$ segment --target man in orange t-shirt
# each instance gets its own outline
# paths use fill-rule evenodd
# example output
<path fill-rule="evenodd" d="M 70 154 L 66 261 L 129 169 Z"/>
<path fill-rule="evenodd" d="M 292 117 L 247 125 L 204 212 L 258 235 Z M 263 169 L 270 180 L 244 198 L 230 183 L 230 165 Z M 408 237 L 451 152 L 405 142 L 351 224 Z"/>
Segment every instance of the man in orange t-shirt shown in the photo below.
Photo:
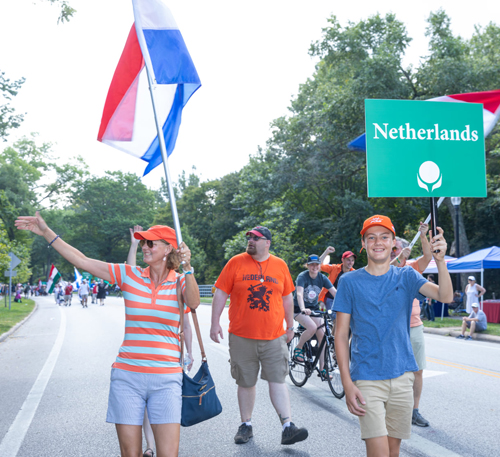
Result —
<path fill-rule="evenodd" d="M 289 371 L 287 343 L 293 338 L 293 292 L 295 288 L 288 267 L 283 260 L 269 253 L 272 238 L 271 233 L 266 227 L 258 226 L 246 233 L 248 242 L 246 252 L 235 256 L 226 264 L 215 284 L 216 289 L 212 306 L 212 323 L 210 331 L 210 338 L 218 344 L 223 335 L 219 320 L 230 294 L 229 315 L 229 348 L 231 367 L 231 374 L 238 386 L 238 401 L 241 418 L 241 424 L 234 439 L 236 444 L 245 444 L 253 435 L 251 417 L 254 407 L 258 374 L 261 367 L 261 378 L 268 381 L 271 400 L 283 426 L 281 444 L 292 444 L 306 439 L 308 435 L 306 428 L 297 428 L 291 421 L 291 411 L 288 391 L 285 379 Z M 284 319 L 287 327 L 285 332 Z"/>
<path fill-rule="evenodd" d="M 335 248 L 329 245 L 320 257 L 321 265 L 321 270 L 329 275 L 328 278 L 336 289 L 338 288 L 338 281 L 343 274 L 354 270 L 353 266 L 357 257 L 352 251 L 347 251 L 342 254 L 342 264 L 325 265 L 323 262 L 327 255 L 335 252 Z M 333 297 L 328 293 L 327 289 L 323 288 L 319 296 L 318 300 L 324 302 L 327 309 L 333 310 Z M 332 316 L 335 317 L 336 313 Z"/>

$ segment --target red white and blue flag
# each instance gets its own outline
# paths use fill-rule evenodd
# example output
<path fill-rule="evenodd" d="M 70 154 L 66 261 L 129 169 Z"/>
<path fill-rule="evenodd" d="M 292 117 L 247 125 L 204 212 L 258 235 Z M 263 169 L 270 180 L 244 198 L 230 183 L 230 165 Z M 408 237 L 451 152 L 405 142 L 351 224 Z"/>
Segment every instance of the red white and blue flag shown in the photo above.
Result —
<path fill-rule="evenodd" d="M 491 132 L 500 118 L 500 90 L 489 91 L 459 94 L 443 96 L 426 100 L 429 101 L 449 102 L 472 103 L 479 103 L 483 105 L 483 114 L 484 136 L 485 137 Z M 366 140 L 365 133 L 353 140 L 348 145 L 349 149 L 366 151 Z"/>
<path fill-rule="evenodd" d="M 148 162 L 144 175 L 162 163 L 161 154 L 146 70 L 147 67 L 152 80 L 157 115 L 163 131 L 168 157 L 174 149 L 182 117 L 182 110 L 191 96 L 201 85 L 199 77 L 181 34 L 171 13 L 162 0 L 132 0 L 134 12 L 135 22 L 131 29 L 110 86 L 104 108 L 98 136 L 99 141 Z"/>

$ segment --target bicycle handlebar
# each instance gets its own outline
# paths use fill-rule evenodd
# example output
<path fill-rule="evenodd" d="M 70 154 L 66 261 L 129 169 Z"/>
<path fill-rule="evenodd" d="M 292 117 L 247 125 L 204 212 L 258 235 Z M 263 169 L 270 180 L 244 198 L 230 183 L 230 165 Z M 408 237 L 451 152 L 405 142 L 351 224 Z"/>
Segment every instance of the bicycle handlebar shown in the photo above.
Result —
<path fill-rule="evenodd" d="M 315 317 L 322 317 L 325 315 L 329 315 L 331 316 L 333 314 L 331 310 L 326 310 L 328 311 L 312 311 L 310 315 L 308 316 Z M 303 311 L 301 314 L 305 314 Z"/>

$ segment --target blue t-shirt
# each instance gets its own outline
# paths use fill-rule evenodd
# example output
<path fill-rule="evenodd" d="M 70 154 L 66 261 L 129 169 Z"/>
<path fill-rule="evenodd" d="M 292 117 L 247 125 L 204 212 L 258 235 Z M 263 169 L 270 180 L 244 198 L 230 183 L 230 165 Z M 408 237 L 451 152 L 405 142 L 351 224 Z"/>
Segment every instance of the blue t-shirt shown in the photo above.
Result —
<path fill-rule="evenodd" d="M 316 278 L 311 278 L 308 269 L 299 274 L 296 281 L 296 287 L 300 286 L 304 288 L 303 294 L 304 304 L 305 308 L 310 309 L 313 311 L 319 311 L 318 299 L 322 289 L 323 288 L 329 289 L 333 287 L 331 281 L 326 276 L 321 273 L 317 274 Z M 297 298 L 297 290 L 294 291 L 294 313 L 301 313 Z"/>
<path fill-rule="evenodd" d="M 409 336 L 410 317 L 414 297 L 420 300 L 424 298 L 418 291 L 427 281 L 422 275 L 409 266 L 401 268 L 391 266 L 388 272 L 381 276 L 372 276 L 364 268 L 346 273 L 341 277 L 334 303 L 334 311 L 352 314 L 350 323 L 353 335 L 351 346 L 351 380 L 381 380 L 397 378 L 406 372 L 419 370 L 413 354 Z"/>

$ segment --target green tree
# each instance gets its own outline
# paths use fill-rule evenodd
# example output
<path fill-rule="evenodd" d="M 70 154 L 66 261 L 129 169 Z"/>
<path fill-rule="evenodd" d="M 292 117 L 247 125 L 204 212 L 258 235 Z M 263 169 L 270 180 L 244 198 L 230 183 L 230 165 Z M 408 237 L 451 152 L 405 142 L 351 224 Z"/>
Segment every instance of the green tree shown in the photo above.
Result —
<path fill-rule="evenodd" d="M 0 155 L 0 218 L 10 240 L 19 239 L 27 239 L 25 233 L 17 230 L 14 225 L 15 219 L 20 215 L 32 214 L 35 209 L 43 206 L 52 207 L 64 201 L 69 195 L 76 180 L 80 178 L 86 174 L 86 167 L 80 157 L 75 164 L 68 163 L 61 165 L 57 165 L 57 159 L 51 155 L 50 144 L 37 145 L 35 136 L 19 140 L 11 147 L 7 147 Z"/>
<path fill-rule="evenodd" d="M 74 213 L 69 219 L 71 233 L 68 241 L 87 256 L 109 262 L 123 263 L 126 259 L 130 242 L 129 228 L 137 224 L 147 227 L 151 225 L 157 209 L 157 202 L 155 192 L 147 188 L 135 174 L 116 171 L 106 173 L 105 177 L 92 177 L 79 183 L 72 193 L 71 202 L 71 208 Z"/>
<path fill-rule="evenodd" d="M 239 177 L 237 173 L 227 175 L 220 179 L 200 183 L 199 177 L 192 173 L 187 177 L 182 174 L 176 187 L 176 200 L 180 223 L 187 229 L 190 237 L 195 242 L 195 249 L 186 242 L 195 256 L 199 254 L 195 250 L 201 250 L 201 254 L 206 260 L 202 269 L 197 270 L 197 278 L 200 283 L 213 283 L 218 276 L 225 263 L 223 244 L 226 240 L 238 232 L 237 222 L 241 216 L 239 208 L 233 204 L 233 198 L 239 186 Z M 167 201 L 160 209 L 155 218 L 155 224 L 159 224 L 173 226 L 170 205 Z M 163 192 L 164 196 L 168 198 L 168 193 Z"/>
<path fill-rule="evenodd" d="M 59 255 L 55 249 L 47 247 L 47 241 L 42 237 L 37 236 L 33 238 L 33 243 L 31 247 L 31 260 L 33 280 L 43 279 L 43 281 L 47 280 L 50 270 L 52 264 L 54 264 L 62 275 L 63 279 L 73 281 L 74 275 L 74 267 Z M 52 230 L 66 240 L 72 240 L 76 237 L 71 224 L 74 211 L 70 209 L 66 209 L 53 208 L 41 211 L 42 216 Z"/>
<path fill-rule="evenodd" d="M 21 114 L 15 114 L 14 108 L 10 107 L 10 102 L 14 96 L 16 96 L 18 92 L 25 80 L 24 78 L 11 82 L 10 79 L 6 78 L 4 72 L 0 72 L 0 138 L 5 142 L 11 128 L 12 129 L 18 128 L 23 120 L 24 116 Z"/>
<path fill-rule="evenodd" d="M 408 218 L 413 217 L 417 220 L 424 217 L 424 203 L 414 199 L 408 207 L 401 198 L 395 201 L 366 199 L 366 164 L 364 152 L 348 151 L 346 144 L 364 131 L 364 99 L 369 98 L 409 98 L 413 90 L 408 76 L 409 69 L 403 69 L 402 59 L 410 39 L 403 24 L 390 14 L 384 17 L 377 15 L 359 23 L 342 27 L 336 18 L 332 17 L 328 28 L 323 30 L 323 38 L 311 46 L 311 55 L 320 59 L 314 75 L 301 85 L 298 95 L 292 101 L 288 116 L 276 119 L 272 125 L 273 133 L 264 151 L 259 151 L 241 172 L 240 189 L 234 200 L 244 211 L 247 227 L 267 220 L 274 233 L 286 233 L 292 246 L 301 247 L 294 252 L 302 253 L 302 261 L 291 260 L 292 270 L 297 274 L 306 253 L 320 253 L 328 245 L 333 244 L 341 254 L 345 249 L 354 250 L 360 247 L 359 229 L 364 219 L 375 212 L 388 211 L 404 227 Z"/>

